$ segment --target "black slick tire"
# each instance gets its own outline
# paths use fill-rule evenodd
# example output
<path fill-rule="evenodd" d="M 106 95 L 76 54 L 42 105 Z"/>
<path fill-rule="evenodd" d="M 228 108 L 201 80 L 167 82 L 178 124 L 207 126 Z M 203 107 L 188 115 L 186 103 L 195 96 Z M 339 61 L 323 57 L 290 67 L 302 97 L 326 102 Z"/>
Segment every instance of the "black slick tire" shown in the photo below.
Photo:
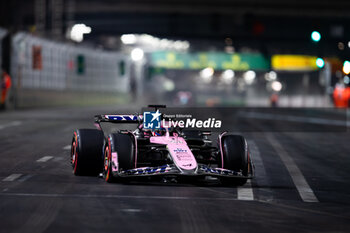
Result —
<path fill-rule="evenodd" d="M 94 129 L 79 129 L 74 131 L 72 140 L 71 149 L 71 163 L 73 170 L 74 175 L 98 175 L 102 170 L 102 160 L 101 151 L 103 147 L 104 136 L 102 131 Z"/>
<path fill-rule="evenodd" d="M 242 172 L 243 175 L 246 176 L 248 175 L 249 161 L 247 148 L 246 141 L 244 137 L 240 135 L 224 135 L 221 140 L 222 156 L 222 160 L 220 157 L 218 166 L 221 167 L 223 166 L 224 169 L 232 170 L 238 172 Z M 243 185 L 247 182 L 247 178 L 239 178 L 221 177 L 220 180 L 222 184 L 227 185 L 239 186 Z"/>

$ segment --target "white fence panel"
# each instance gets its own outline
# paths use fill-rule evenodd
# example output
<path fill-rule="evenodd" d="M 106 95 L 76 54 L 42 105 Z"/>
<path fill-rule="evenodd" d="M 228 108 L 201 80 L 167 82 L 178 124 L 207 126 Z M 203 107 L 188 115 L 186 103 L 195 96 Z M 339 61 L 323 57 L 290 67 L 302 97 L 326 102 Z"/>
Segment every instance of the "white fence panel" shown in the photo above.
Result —
<path fill-rule="evenodd" d="M 20 88 L 31 88 L 47 90 L 70 90 L 100 92 L 122 92 L 124 93 L 129 91 L 129 76 L 130 60 L 124 54 L 117 52 L 112 52 L 76 46 L 72 44 L 60 43 L 36 37 L 23 33 L 19 33 L 14 36 L 12 43 L 13 46 L 11 68 L 14 80 Z M 119 65 L 123 61 L 125 65 L 125 72 L 122 76 Z M 84 67 L 78 72 L 80 65 Z M 79 56 L 81 59 L 79 64 Z"/>

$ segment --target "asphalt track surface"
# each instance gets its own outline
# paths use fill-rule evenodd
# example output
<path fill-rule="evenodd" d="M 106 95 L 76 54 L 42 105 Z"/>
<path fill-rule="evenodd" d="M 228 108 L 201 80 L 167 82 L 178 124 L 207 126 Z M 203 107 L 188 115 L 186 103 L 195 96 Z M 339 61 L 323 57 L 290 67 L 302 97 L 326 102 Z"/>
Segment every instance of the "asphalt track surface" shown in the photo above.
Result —
<path fill-rule="evenodd" d="M 93 128 L 93 114 L 111 112 L 113 108 L 98 108 L 30 110 L 0 113 L 0 232 L 139 232 L 184 232 L 188 233 L 225 232 L 350 232 L 350 132 L 307 132 L 243 133 L 249 142 L 256 169 L 256 179 L 242 187 L 223 187 L 214 180 L 210 180 L 193 184 L 189 182 L 165 183 L 160 181 L 140 182 L 125 184 L 110 184 L 97 177 L 78 177 L 73 175 L 69 159 L 69 146 L 73 130 L 77 128 Z"/>

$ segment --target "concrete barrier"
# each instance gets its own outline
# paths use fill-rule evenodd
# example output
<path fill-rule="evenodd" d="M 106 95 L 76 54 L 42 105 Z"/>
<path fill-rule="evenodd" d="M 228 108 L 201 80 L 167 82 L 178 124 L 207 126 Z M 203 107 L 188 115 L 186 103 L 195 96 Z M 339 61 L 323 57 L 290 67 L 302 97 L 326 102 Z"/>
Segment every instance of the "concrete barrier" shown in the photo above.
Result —
<path fill-rule="evenodd" d="M 94 106 L 101 105 L 124 104 L 130 102 L 130 98 L 129 94 L 124 93 L 106 92 L 97 92 L 75 91 L 55 91 L 51 90 L 31 89 L 22 89 L 18 90 L 11 91 L 9 100 L 7 104 L 8 108 L 34 108 L 49 107 L 72 106 Z"/>

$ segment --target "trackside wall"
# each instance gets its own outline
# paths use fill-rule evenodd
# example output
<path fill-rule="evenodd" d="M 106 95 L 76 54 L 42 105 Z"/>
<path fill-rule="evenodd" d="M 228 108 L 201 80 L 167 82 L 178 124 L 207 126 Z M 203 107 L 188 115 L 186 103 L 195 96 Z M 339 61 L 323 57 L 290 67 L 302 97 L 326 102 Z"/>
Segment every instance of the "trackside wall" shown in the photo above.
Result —
<path fill-rule="evenodd" d="M 118 52 L 111 52 L 78 46 L 66 43 L 61 43 L 37 37 L 24 33 L 17 33 L 12 40 L 11 73 L 13 84 L 13 92 L 11 96 L 12 101 L 16 107 L 48 106 L 78 104 L 84 105 L 95 104 L 108 104 L 124 101 L 129 91 L 130 61 L 126 56 Z"/>

